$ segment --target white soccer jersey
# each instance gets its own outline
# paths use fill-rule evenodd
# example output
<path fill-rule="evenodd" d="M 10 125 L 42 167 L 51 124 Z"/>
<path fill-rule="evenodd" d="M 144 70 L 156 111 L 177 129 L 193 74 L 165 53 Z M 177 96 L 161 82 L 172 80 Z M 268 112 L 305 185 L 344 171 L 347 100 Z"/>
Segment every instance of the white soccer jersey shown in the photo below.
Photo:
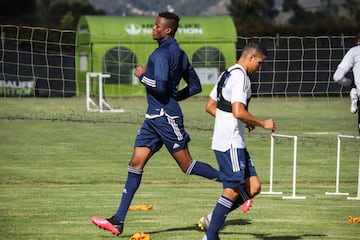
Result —
<path fill-rule="evenodd" d="M 356 45 L 358 46 L 353 47 L 346 53 L 341 62 L 338 66 L 338 68 L 340 68 L 347 72 L 352 68 L 354 77 L 354 80 L 357 87 L 357 93 L 359 97 L 360 95 L 360 45 Z"/>
<path fill-rule="evenodd" d="M 224 152 L 228 150 L 231 146 L 237 148 L 245 148 L 245 134 L 244 136 L 245 124 L 238 119 L 234 118 L 233 114 L 228 112 L 223 111 L 217 108 L 216 113 L 213 136 L 212 141 L 212 149 Z M 222 89 L 222 93 L 224 98 L 232 103 L 237 102 L 242 103 L 246 105 L 248 100 L 251 96 L 251 83 L 249 78 L 246 74 L 244 70 L 239 64 L 235 64 L 227 70 L 230 72 L 226 80 Z M 216 83 L 210 94 L 210 97 L 215 100 L 217 100 L 217 85 Z M 242 68 L 240 69 L 235 69 L 236 68 Z M 233 69 L 235 70 L 231 71 Z"/>

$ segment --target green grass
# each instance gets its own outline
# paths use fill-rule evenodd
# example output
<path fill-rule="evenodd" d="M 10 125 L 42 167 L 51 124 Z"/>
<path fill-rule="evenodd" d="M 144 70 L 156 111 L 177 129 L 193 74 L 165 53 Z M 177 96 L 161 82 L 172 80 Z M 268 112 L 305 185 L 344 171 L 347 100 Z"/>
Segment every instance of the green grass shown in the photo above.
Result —
<path fill-rule="evenodd" d="M 127 165 L 132 153 L 133 143 L 138 129 L 143 120 L 146 103 L 144 98 L 109 99 L 112 104 L 124 108 L 125 113 L 89 113 L 85 111 L 85 100 L 81 98 L 57 99 L 14 99 L 0 99 L 0 235 L 2 239 L 110 239 L 116 237 L 93 226 L 90 220 L 90 216 L 109 217 L 116 211 L 127 174 Z M 261 98 L 252 100 L 250 108 L 253 114 L 262 118 L 271 117 L 277 121 L 278 133 L 298 136 L 298 157 L 296 195 L 306 196 L 306 200 L 283 200 L 280 195 L 260 195 L 255 198 L 253 207 L 247 215 L 238 210 L 230 214 L 220 234 L 222 240 L 250 239 L 273 240 L 326 239 L 360 239 L 360 224 L 347 222 L 347 216 L 360 217 L 360 201 L 346 200 L 346 196 L 328 196 L 324 193 L 335 191 L 336 152 L 337 134 L 357 135 L 356 116 L 349 113 L 349 99 L 335 98 Z M 150 211 L 129 211 L 124 232 L 119 239 L 128 239 L 136 232 L 150 233 L 152 240 L 186 239 L 202 239 L 203 233 L 195 230 L 195 224 L 199 217 L 211 211 L 222 191 L 221 185 L 195 176 L 187 176 L 182 173 L 164 148 L 152 158 L 145 169 L 142 183 L 132 204 L 152 204 L 154 209 Z M 218 166 L 210 148 L 213 120 L 204 112 L 205 98 L 196 98 L 182 103 L 187 130 L 191 136 L 190 149 L 194 158 Z M 282 191 L 284 196 L 292 195 L 292 167 L 293 141 L 286 139 L 276 139 L 273 191 Z M 341 173 L 340 190 L 353 196 L 357 195 L 358 164 L 360 152 L 360 141 L 345 139 L 341 149 Z M 247 135 L 248 148 L 263 184 L 263 192 L 269 189 L 270 134 L 266 131 L 257 128 L 254 133 Z"/>

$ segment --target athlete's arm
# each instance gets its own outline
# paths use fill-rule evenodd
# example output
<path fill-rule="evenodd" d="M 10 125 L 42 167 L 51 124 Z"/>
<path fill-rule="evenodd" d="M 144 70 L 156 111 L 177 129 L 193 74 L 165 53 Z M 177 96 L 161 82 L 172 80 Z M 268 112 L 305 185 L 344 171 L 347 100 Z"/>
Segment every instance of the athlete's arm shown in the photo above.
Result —
<path fill-rule="evenodd" d="M 160 94 L 165 92 L 166 90 L 166 83 L 165 81 L 161 81 L 153 79 L 150 78 L 145 75 L 147 74 L 141 74 L 139 78 L 141 83 L 147 88 L 152 90 L 156 92 L 156 93 L 160 93 Z"/>
<path fill-rule="evenodd" d="M 252 126 L 257 126 L 274 131 L 276 130 L 275 122 L 271 119 L 262 120 L 255 117 L 249 113 L 246 109 L 246 108 L 245 104 L 238 102 L 234 102 L 232 105 L 232 112 L 235 118 L 239 119 L 246 124 Z"/>
<path fill-rule="evenodd" d="M 202 90 L 201 84 L 198 76 L 194 69 L 190 64 L 191 63 L 187 63 L 187 69 L 185 74 L 183 77 L 184 80 L 187 84 L 187 86 L 179 91 L 177 95 L 177 100 L 180 101 L 188 98 L 196 94 L 201 92 Z"/>
<path fill-rule="evenodd" d="M 205 109 L 207 113 L 208 113 L 214 117 L 216 116 L 217 101 L 210 97 L 209 97 L 207 102 L 206 109 Z"/>
<path fill-rule="evenodd" d="M 142 65 L 137 67 L 136 68 L 134 72 L 135 76 L 139 77 L 140 82 L 148 89 L 155 91 L 157 93 L 161 94 L 165 92 L 167 87 L 166 85 L 168 77 L 168 73 L 169 65 L 167 57 L 164 52 L 162 52 L 158 51 L 156 55 L 155 54 L 150 57 L 149 61 L 151 61 L 153 68 L 153 77 L 151 77 L 149 73 L 146 71 L 148 70 L 146 66 Z"/>
<path fill-rule="evenodd" d="M 345 78 L 345 74 L 348 72 L 346 70 L 340 67 L 338 67 L 335 72 L 333 76 L 333 80 L 339 84 L 342 85 L 346 86 L 350 86 L 352 84 L 352 80 L 346 77 Z"/>
<path fill-rule="evenodd" d="M 350 71 L 354 64 L 353 54 L 354 50 L 354 48 L 351 48 L 345 55 L 339 65 L 338 65 L 336 70 L 333 76 L 333 80 L 339 84 L 346 86 L 350 86 L 352 84 L 352 80 L 346 77 L 345 76 L 346 73 Z"/>

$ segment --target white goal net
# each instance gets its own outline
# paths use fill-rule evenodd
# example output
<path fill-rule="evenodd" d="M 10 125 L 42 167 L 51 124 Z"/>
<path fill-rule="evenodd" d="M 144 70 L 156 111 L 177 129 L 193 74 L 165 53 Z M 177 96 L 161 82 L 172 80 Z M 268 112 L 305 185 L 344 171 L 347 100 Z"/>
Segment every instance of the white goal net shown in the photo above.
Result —
<path fill-rule="evenodd" d="M 76 61 L 75 51 L 78 47 L 75 41 L 77 33 L 73 31 L 6 25 L 0 25 L 1 36 L 0 51 L 0 96 L 5 97 L 39 96 L 44 97 L 62 97 L 75 96 L 77 92 L 77 84 L 83 82 L 84 87 L 86 79 L 76 79 Z M 253 90 L 254 96 L 341 96 L 348 93 L 350 89 L 337 84 L 332 80 L 332 76 L 337 66 L 348 49 L 356 44 L 354 36 L 285 36 L 284 35 L 256 37 L 263 42 L 268 50 L 268 57 L 260 71 L 253 75 Z M 133 79 L 131 69 L 139 64 L 136 60 L 136 56 L 132 54 L 131 43 L 127 43 L 127 48 L 109 46 L 110 51 L 117 50 L 116 54 L 107 54 L 100 56 L 94 54 L 87 59 L 88 62 L 103 61 L 103 73 L 110 74 L 111 78 L 104 82 L 105 86 L 118 82 L 126 86 L 127 91 L 134 95 L 145 93 L 137 90 L 140 84 Z M 200 75 L 207 74 L 213 75 L 224 68 L 232 65 L 236 60 L 224 62 L 221 46 L 216 49 L 210 46 L 216 40 L 209 37 L 202 42 L 204 46 L 201 51 L 191 50 L 186 52 L 198 70 Z M 237 40 L 236 52 L 238 57 L 244 45 L 252 38 L 239 36 Z M 145 44 L 139 54 L 148 55 L 152 52 L 152 46 Z M 102 37 L 118 37 L 118 46 L 122 45 L 123 37 L 111 35 Z M 204 87 L 203 96 L 208 95 L 209 88 Z M 200 67 L 203 64 L 209 64 L 209 68 Z M 124 80 L 127 76 L 130 80 L 124 84 Z M 352 72 L 348 75 L 352 79 Z M 90 68 L 88 72 L 94 72 Z"/>

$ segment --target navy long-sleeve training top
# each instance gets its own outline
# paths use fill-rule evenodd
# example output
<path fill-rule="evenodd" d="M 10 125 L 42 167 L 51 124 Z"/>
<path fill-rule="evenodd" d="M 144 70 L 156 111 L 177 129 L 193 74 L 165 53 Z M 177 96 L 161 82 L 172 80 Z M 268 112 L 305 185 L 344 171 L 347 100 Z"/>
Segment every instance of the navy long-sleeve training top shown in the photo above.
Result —
<path fill-rule="evenodd" d="M 199 78 L 193 67 L 190 63 L 186 54 L 179 46 L 177 42 L 173 37 L 159 42 L 159 46 L 150 56 L 147 63 L 147 72 L 139 76 L 140 81 L 146 88 L 147 99 L 148 105 L 147 112 L 147 117 L 156 117 L 164 114 L 164 112 L 172 116 L 182 116 L 182 112 L 178 102 L 194 95 L 198 93 L 202 90 Z M 178 86 L 181 79 L 184 79 L 187 84 L 185 88 L 178 90 Z"/>

